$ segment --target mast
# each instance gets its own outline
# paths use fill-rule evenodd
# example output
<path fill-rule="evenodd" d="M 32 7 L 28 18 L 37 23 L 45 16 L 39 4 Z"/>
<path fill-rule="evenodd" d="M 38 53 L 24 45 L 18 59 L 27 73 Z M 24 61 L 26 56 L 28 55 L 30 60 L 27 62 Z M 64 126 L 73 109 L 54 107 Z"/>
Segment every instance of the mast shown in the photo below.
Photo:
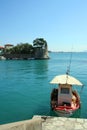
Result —
<path fill-rule="evenodd" d="M 72 58 L 72 52 L 71 52 L 69 65 L 67 68 L 66 74 L 69 75 L 70 71 L 71 64 Z"/>
<path fill-rule="evenodd" d="M 66 79 L 66 85 L 67 83 L 69 73 L 70 75 L 70 70 L 72 58 L 72 50 L 71 52 L 69 64 L 68 68 L 67 66 L 66 76 L 67 74 Z"/>

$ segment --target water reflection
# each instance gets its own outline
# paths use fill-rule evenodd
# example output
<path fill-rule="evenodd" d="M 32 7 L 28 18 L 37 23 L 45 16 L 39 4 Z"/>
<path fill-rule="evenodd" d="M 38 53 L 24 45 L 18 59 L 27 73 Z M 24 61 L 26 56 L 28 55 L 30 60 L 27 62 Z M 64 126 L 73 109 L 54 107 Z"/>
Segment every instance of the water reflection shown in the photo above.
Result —
<path fill-rule="evenodd" d="M 48 70 L 48 60 L 35 60 L 34 63 L 33 67 L 34 71 L 35 74 L 39 75 L 43 74 L 42 75 L 46 73 Z"/>

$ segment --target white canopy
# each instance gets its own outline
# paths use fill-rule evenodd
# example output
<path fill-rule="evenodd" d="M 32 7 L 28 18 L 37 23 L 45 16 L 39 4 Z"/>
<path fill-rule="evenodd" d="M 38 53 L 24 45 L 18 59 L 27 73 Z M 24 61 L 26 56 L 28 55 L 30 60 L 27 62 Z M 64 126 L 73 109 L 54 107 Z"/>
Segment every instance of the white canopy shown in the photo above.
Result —
<path fill-rule="evenodd" d="M 64 75 L 55 76 L 51 82 L 49 83 L 54 84 L 65 84 L 76 85 L 83 86 L 83 85 L 80 81 L 73 77 L 66 74 Z"/>

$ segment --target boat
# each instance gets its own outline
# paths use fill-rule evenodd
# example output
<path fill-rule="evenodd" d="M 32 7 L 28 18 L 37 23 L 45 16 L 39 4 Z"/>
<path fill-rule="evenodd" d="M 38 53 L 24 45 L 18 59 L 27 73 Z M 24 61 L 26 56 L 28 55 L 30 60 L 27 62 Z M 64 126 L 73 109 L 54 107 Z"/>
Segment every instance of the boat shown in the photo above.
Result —
<path fill-rule="evenodd" d="M 73 115 L 75 112 L 76 111 L 79 109 L 80 109 L 81 105 L 80 97 L 78 93 L 74 88 L 74 86 L 83 86 L 83 84 L 76 78 L 72 76 L 67 73 L 66 74 L 55 76 L 50 83 L 53 84 L 57 84 L 58 87 L 57 88 L 53 88 L 52 92 L 51 93 L 51 109 L 59 116 L 69 117 Z"/>

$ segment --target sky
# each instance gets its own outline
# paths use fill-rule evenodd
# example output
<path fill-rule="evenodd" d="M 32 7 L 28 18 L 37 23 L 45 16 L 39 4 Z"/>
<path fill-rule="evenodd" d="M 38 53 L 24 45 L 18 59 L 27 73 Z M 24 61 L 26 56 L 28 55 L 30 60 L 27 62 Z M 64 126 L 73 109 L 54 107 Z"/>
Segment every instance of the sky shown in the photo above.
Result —
<path fill-rule="evenodd" d="M 86 51 L 87 49 L 87 0 L 0 0 L 0 46 L 3 46 L 8 43 L 15 45 L 19 43 L 24 43 L 29 42 L 27 43 L 33 44 L 33 40 L 37 38 L 43 38 L 47 41 L 48 45 L 48 49 L 52 51 L 71 51 L 72 47 L 74 51 Z"/>

